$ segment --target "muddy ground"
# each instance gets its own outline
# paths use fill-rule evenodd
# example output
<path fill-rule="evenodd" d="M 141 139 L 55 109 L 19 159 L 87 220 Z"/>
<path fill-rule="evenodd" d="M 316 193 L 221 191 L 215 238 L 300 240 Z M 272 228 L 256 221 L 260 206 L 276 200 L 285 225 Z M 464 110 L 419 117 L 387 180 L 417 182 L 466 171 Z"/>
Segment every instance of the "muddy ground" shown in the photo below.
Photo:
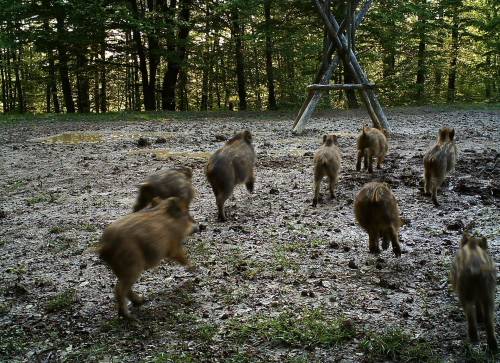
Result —
<path fill-rule="evenodd" d="M 393 130 L 386 164 L 372 175 L 355 171 L 355 137 L 368 116 L 363 112 L 332 112 L 317 114 L 301 137 L 290 134 L 293 113 L 190 115 L 159 114 L 146 121 L 88 121 L 80 116 L 73 121 L 36 121 L 0 125 L 0 361 L 155 361 L 159 362 L 332 361 L 439 361 L 496 360 L 486 354 L 484 330 L 479 347 L 466 345 L 466 321 L 448 284 L 448 272 L 464 227 L 488 237 L 493 258 L 500 262 L 500 167 L 499 162 L 500 110 L 442 110 L 423 108 L 387 110 Z M 206 226 L 206 230 L 187 239 L 186 246 L 198 270 L 193 273 L 169 262 L 145 273 L 134 287 L 147 298 L 147 304 L 132 310 L 139 322 L 128 322 L 117 317 L 113 296 L 114 276 L 92 251 L 106 225 L 131 211 L 139 184 L 154 171 L 184 164 L 194 169 L 193 183 L 198 193 L 191 208 L 194 218 Z M 229 222 L 217 223 L 215 201 L 202 172 L 208 155 L 223 144 L 215 136 L 228 135 L 245 128 L 253 132 L 257 157 L 255 194 L 251 195 L 241 185 L 227 204 Z M 376 256 L 368 254 L 367 236 L 353 220 L 353 198 L 362 185 L 371 180 L 383 180 L 392 187 L 407 223 L 401 230 L 403 254 L 398 260 L 389 249 Z M 437 129 L 444 125 L 455 127 L 459 156 L 457 168 L 438 197 L 443 204 L 438 209 L 422 194 L 423 154 L 436 137 Z M 312 207 L 312 156 L 324 133 L 339 133 L 343 160 L 336 201 L 328 200 L 326 183 L 321 186 L 324 198 L 317 208 Z M 136 141 L 141 136 L 153 141 L 150 146 L 138 147 Z M 496 308 L 497 334 L 500 321 L 498 292 Z"/>

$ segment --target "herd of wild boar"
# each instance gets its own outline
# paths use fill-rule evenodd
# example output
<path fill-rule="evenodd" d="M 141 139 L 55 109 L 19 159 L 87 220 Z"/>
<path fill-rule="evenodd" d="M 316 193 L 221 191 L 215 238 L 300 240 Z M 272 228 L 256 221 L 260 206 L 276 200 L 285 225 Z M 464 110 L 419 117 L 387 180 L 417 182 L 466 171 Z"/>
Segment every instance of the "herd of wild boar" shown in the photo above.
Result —
<path fill-rule="evenodd" d="M 200 229 L 189 214 L 189 207 L 194 195 L 191 168 L 181 167 L 150 176 L 139 188 L 139 194 L 132 213 L 112 223 L 103 233 L 99 249 L 100 256 L 109 266 L 118 278 L 115 291 L 119 314 L 128 318 L 133 318 L 128 309 L 128 300 L 137 306 L 145 300 L 131 289 L 144 270 L 157 266 L 165 258 L 192 268 L 183 245 L 184 238 Z M 465 232 L 450 273 L 451 281 L 466 314 L 470 341 L 478 341 L 477 321 L 483 321 L 486 329 L 488 345 L 492 351 L 498 350 L 495 336 L 494 305 L 496 282 L 496 267 L 488 252 L 486 239 L 472 236 Z M 250 131 L 244 131 L 235 135 L 210 157 L 205 169 L 206 177 L 213 191 L 220 221 L 225 221 L 227 217 L 224 208 L 225 201 L 231 196 L 236 185 L 244 184 L 250 193 L 254 191 L 255 175 L 255 154 Z M 354 200 L 354 214 L 358 223 L 368 234 L 370 253 L 380 253 L 379 240 L 382 239 L 382 249 L 387 249 L 390 243 L 395 256 L 400 257 L 399 230 L 402 224 L 397 199 L 387 184 L 378 182 L 369 182 L 362 187 Z M 453 128 L 440 128 L 437 143 L 423 156 L 424 168 L 425 194 L 431 194 L 433 203 L 438 207 L 437 192 L 446 177 L 455 167 L 457 152 L 454 139 L 455 133 Z M 341 168 L 341 154 L 336 135 L 324 135 L 322 144 L 314 155 L 314 195 L 312 205 L 316 206 L 320 200 L 320 184 L 325 175 L 328 180 L 330 198 L 334 198 Z M 360 171 L 362 159 L 365 171 L 373 173 L 373 158 L 377 158 L 377 168 L 380 168 L 388 151 L 388 137 L 387 132 L 364 126 L 357 140 L 358 152 L 356 170 Z"/>

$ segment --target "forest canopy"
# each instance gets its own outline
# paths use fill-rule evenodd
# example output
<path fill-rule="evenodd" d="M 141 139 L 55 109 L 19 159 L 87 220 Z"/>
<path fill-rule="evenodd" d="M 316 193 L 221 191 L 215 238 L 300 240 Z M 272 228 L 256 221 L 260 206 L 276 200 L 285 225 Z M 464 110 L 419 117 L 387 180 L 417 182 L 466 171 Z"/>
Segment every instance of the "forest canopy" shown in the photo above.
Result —
<path fill-rule="evenodd" d="M 156 110 L 184 111 L 191 110 L 256 110 L 299 107 L 306 94 L 306 86 L 312 82 L 321 61 L 326 37 L 324 26 L 312 0 L 0 0 L 0 55 L 1 109 L 2 113 L 23 112 L 92 112 Z M 371 82 L 376 83 L 378 96 L 384 105 L 397 105 L 479 101 L 498 102 L 500 98 L 500 60 L 499 3 L 493 0 L 375 0 L 363 23 L 356 29 L 354 49 Z M 323 106 L 356 107 L 360 102 L 339 91 L 333 91 L 321 101 Z M 332 1 L 332 12 L 341 21 L 345 15 L 345 1 Z M 332 78 L 337 83 L 348 81 L 350 77 L 340 64 Z M 355 2 L 362 6 L 368 0 Z"/>

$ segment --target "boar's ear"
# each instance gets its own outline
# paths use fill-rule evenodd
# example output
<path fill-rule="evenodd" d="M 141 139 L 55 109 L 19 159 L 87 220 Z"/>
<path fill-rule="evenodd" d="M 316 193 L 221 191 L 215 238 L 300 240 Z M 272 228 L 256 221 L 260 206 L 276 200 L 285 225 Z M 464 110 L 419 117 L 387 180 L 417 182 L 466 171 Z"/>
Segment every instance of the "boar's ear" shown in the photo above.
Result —
<path fill-rule="evenodd" d="M 180 199 L 176 197 L 170 197 L 172 198 L 168 198 L 167 202 L 166 211 L 168 215 L 174 218 L 180 218 L 183 214 Z"/>
<path fill-rule="evenodd" d="M 160 204 L 162 201 L 163 200 L 159 197 L 157 196 L 153 198 L 152 197 L 151 204 L 151 205 L 153 208 Z"/>
<path fill-rule="evenodd" d="M 243 136 L 245 140 L 249 143 L 253 142 L 252 141 L 252 136 L 250 132 L 251 131 L 246 130 L 243 132 Z"/>
<path fill-rule="evenodd" d="M 440 140 L 444 140 L 446 133 L 446 129 L 444 128 L 440 128 L 438 134 Z"/>
<path fill-rule="evenodd" d="M 449 131 L 449 137 L 450 141 L 453 141 L 455 133 L 455 132 L 454 128 L 450 128 Z"/>
<path fill-rule="evenodd" d="M 487 241 L 485 237 L 481 237 L 480 239 L 479 237 L 479 245 L 482 249 L 487 250 L 488 248 L 488 246 Z"/>
<path fill-rule="evenodd" d="M 332 134 L 331 136 L 334 144 L 338 145 L 338 138 L 340 138 L 336 135 Z"/>
<path fill-rule="evenodd" d="M 465 231 L 463 234 L 462 241 L 461 239 L 460 247 L 464 247 L 468 242 L 471 236 L 470 235 L 468 231 Z"/>
<path fill-rule="evenodd" d="M 192 169 L 188 167 L 183 167 L 185 166 L 181 167 L 179 171 L 183 174 L 189 179 L 192 179 Z"/>
<path fill-rule="evenodd" d="M 366 134 L 366 132 L 368 129 L 369 128 L 368 124 L 365 124 L 362 129 L 362 133 L 365 134 Z"/>

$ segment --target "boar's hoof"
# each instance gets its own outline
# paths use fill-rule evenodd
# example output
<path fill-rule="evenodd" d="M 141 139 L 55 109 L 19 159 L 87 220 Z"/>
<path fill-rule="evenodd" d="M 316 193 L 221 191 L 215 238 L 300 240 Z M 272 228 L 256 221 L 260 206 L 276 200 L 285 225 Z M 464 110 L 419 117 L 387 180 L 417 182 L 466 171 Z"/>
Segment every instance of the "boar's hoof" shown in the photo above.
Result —
<path fill-rule="evenodd" d="M 372 247 L 373 246 L 369 247 L 369 252 L 375 254 L 379 254 L 381 252 L 379 247 L 378 246 Z"/>

